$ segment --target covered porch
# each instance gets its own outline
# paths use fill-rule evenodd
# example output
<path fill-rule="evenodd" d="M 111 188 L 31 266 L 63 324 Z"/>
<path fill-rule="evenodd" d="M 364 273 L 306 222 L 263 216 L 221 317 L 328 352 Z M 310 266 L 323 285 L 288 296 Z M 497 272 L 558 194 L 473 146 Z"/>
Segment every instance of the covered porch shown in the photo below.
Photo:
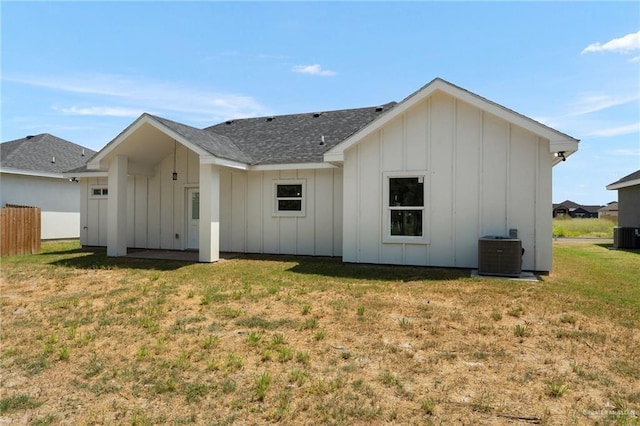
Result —
<path fill-rule="evenodd" d="M 97 154 L 88 164 L 89 170 L 101 170 L 107 172 L 108 201 L 106 215 L 106 237 L 107 255 L 113 257 L 128 256 L 128 248 L 135 247 L 131 254 L 138 257 L 145 248 L 148 256 L 172 255 L 167 257 L 178 257 L 186 261 L 213 262 L 220 260 L 220 169 L 226 166 L 219 164 L 220 160 L 202 147 L 202 141 L 198 142 L 198 129 L 187 128 L 188 132 L 180 125 L 144 114 Z"/>

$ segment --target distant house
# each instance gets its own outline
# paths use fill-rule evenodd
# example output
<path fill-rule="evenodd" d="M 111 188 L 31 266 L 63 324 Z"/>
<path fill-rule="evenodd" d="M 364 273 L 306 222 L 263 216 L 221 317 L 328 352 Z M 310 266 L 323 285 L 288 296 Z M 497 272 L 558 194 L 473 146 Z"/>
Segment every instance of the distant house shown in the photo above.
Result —
<path fill-rule="evenodd" d="M 63 176 L 64 171 L 82 166 L 95 152 L 89 149 L 46 133 L 1 143 L 0 148 L 0 201 L 2 208 L 8 204 L 41 207 L 41 239 L 78 238 L 80 233 L 80 185 Z"/>
<path fill-rule="evenodd" d="M 618 190 L 618 227 L 631 227 L 636 228 L 640 227 L 640 169 L 606 186 L 608 190 Z"/>
<path fill-rule="evenodd" d="M 478 240 L 483 236 L 504 236 L 517 232 L 524 249 L 523 270 L 550 271 L 552 264 L 552 221 L 547 211 L 551 201 L 552 167 L 578 150 L 578 140 L 443 80 L 437 78 L 402 101 L 364 108 L 231 120 L 201 129 L 144 113 L 88 161 L 86 168 L 66 175 L 81 178 L 82 245 L 106 245 L 108 256 L 126 256 L 128 248 L 197 250 L 200 262 L 218 261 L 220 251 L 327 256 L 341 256 L 344 262 L 476 268 L 478 264 Z"/>
<path fill-rule="evenodd" d="M 618 217 L 618 202 L 611 202 L 598 210 L 598 218 L 611 220 L 617 223 Z"/>
<path fill-rule="evenodd" d="M 552 217 L 557 218 L 567 217 L 574 218 L 597 218 L 599 209 L 603 207 L 599 205 L 581 205 L 569 200 L 557 204 L 553 204 Z"/>

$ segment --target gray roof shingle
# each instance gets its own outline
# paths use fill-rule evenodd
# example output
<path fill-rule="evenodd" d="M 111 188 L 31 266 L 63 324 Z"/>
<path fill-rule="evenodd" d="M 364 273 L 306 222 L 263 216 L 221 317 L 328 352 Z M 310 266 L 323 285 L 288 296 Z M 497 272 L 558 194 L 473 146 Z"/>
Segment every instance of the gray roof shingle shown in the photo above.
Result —
<path fill-rule="evenodd" d="M 640 170 L 638 170 L 628 175 L 623 177 L 615 182 L 612 183 L 607 186 L 609 186 L 623 183 L 633 181 L 639 179 L 640 179 Z"/>
<path fill-rule="evenodd" d="M 322 162 L 324 153 L 395 106 L 397 102 L 390 102 L 383 106 L 320 112 L 231 120 L 203 129 L 207 132 L 227 137 L 232 140 L 236 147 L 251 159 L 247 163 L 253 165 Z M 324 136 L 324 144 L 321 143 Z"/>
<path fill-rule="evenodd" d="M 190 142 L 210 153 L 220 158 L 247 163 L 251 163 L 251 158 L 244 153 L 230 138 L 225 135 L 203 130 L 160 117 L 148 114 L 151 117 L 182 136 Z"/>
<path fill-rule="evenodd" d="M 46 133 L 6 142 L 0 144 L 0 165 L 4 168 L 10 168 L 37 172 L 56 173 L 61 173 L 70 169 L 81 167 L 90 158 L 94 155 L 95 151 L 49 134 Z"/>

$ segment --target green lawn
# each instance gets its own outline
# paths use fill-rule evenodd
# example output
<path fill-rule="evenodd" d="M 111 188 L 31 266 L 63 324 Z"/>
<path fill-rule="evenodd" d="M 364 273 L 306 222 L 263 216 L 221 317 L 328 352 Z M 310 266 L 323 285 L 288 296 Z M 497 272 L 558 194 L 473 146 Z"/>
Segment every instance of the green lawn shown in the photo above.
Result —
<path fill-rule="evenodd" d="M 338 259 L 277 256 L 245 256 L 212 264 L 202 264 L 107 258 L 103 250 L 84 251 L 74 242 L 45 243 L 42 254 L 2 258 L 1 274 L 0 422 L 27 424 L 358 424 L 638 424 L 640 405 L 640 331 L 640 251 L 612 250 L 601 244 L 554 242 L 554 270 L 536 283 L 471 277 L 468 270 L 342 264 Z"/>

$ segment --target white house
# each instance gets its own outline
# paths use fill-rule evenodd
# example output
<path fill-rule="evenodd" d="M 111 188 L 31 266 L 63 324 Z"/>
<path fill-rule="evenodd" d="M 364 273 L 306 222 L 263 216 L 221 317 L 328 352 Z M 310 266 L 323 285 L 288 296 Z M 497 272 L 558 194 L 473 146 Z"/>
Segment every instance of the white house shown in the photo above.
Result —
<path fill-rule="evenodd" d="M 80 230 L 80 186 L 75 182 L 70 182 L 62 173 L 67 170 L 83 166 L 95 151 L 49 134 L 40 134 L 6 142 L 0 144 L 0 203 L 3 208 L 8 204 L 41 207 L 41 239 L 53 239 L 78 238 Z"/>
<path fill-rule="evenodd" d="M 81 179 L 81 240 L 84 245 L 107 246 L 108 256 L 125 256 L 128 247 L 182 250 L 197 249 L 200 262 L 217 261 L 220 251 L 259 253 L 340 256 L 347 262 L 477 268 L 479 238 L 486 235 L 506 235 L 516 229 L 525 251 L 523 263 L 524 270 L 549 271 L 552 265 L 551 196 L 551 167 L 578 150 L 578 140 L 442 80 L 437 78 L 401 102 L 368 108 L 232 120 L 202 130 L 144 113 L 88 162 L 86 171 L 72 174 Z"/>

